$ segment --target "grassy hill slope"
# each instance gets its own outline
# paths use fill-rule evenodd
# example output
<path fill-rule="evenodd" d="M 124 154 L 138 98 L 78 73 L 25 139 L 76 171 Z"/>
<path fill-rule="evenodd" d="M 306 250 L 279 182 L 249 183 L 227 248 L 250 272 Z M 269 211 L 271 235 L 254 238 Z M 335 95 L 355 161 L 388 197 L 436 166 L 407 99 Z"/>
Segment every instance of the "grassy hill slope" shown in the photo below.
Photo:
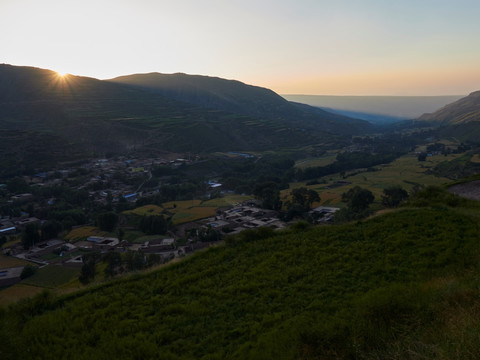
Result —
<path fill-rule="evenodd" d="M 426 121 L 435 121 L 444 124 L 448 124 L 450 125 L 467 123 L 473 121 L 480 121 L 480 91 L 476 91 L 452 103 L 445 106 L 433 113 L 429 114 L 425 114 L 420 117 L 419 120 Z"/>
<path fill-rule="evenodd" d="M 60 298 L 55 298 L 47 294 L 0 312 L 0 337 L 4 343 L 0 350 L 1 359 L 29 357 L 35 358 L 180 359 L 374 359 L 382 358 L 403 359 L 478 359 L 479 319 L 478 273 L 480 209 L 478 203 L 461 199 L 438 189 L 428 189 L 411 201 L 411 207 L 355 224 L 312 228 L 298 225 L 287 231 L 275 233 L 266 229 L 248 231 L 228 241 L 225 246 L 216 247 L 156 272 L 117 281 Z"/>
<path fill-rule="evenodd" d="M 444 137 L 454 137 L 463 141 L 469 141 L 478 142 L 480 138 L 480 91 L 476 91 L 463 98 L 445 106 L 434 113 L 423 115 L 417 120 L 424 121 L 443 126 L 439 130 L 439 136 Z"/>

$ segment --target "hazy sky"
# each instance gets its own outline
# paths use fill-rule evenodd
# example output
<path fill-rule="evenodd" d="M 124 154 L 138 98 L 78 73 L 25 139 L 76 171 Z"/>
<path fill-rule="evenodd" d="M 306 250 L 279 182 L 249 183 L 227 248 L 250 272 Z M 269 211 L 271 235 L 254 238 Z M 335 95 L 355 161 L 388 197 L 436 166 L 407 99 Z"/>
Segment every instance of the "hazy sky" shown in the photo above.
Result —
<path fill-rule="evenodd" d="M 379 95 L 440 95 L 465 94 L 480 89 L 480 0 L 74 0 L 0 0 L 0 63 L 33 66 L 103 79 L 127 74 L 153 71 L 167 73 L 181 72 L 223 77 L 270 88 L 282 94 Z"/>

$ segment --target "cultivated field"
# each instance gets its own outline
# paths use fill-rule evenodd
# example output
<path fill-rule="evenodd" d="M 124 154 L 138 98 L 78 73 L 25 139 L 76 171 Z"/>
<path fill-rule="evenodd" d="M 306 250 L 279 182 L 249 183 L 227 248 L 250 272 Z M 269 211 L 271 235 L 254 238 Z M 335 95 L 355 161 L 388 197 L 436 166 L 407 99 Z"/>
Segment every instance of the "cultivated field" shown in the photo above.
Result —
<path fill-rule="evenodd" d="M 71 230 L 65 237 L 66 240 L 73 243 L 80 240 L 85 240 L 87 237 L 92 236 L 107 236 L 109 232 L 102 231 L 97 228 L 98 227 L 90 226 L 83 226 Z"/>
<path fill-rule="evenodd" d="M 321 166 L 326 166 L 332 163 L 336 160 L 336 157 L 338 152 L 336 151 L 330 151 L 326 153 L 326 154 L 319 157 L 314 157 L 300 160 L 295 163 L 295 167 L 298 168 L 316 167 Z"/>
<path fill-rule="evenodd" d="M 80 269 L 54 265 L 48 265 L 38 269 L 36 273 L 32 276 L 22 281 L 22 284 L 46 288 L 51 289 L 56 288 L 71 281 L 72 280 L 78 277 L 80 273 Z"/>
<path fill-rule="evenodd" d="M 381 201 L 381 197 L 384 189 L 390 186 L 398 185 L 410 192 L 414 186 L 442 185 L 452 180 L 427 173 L 442 161 L 450 161 L 462 155 L 449 155 L 446 157 L 442 155 L 427 157 L 427 161 L 419 162 L 416 156 L 412 155 L 405 155 L 389 164 L 376 166 L 377 171 L 355 170 L 347 172 L 345 179 L 338 174 L 329 175 L 319 179 L 320 184 L 305 187 L 316 190 L 319 194 L 321 199 L 321 204 L 327 206 L 343 206 L 341 199 L 342 193 L 357 185 L 368 189 L 374 194 L 377 203 Z M 287 199 L 290 189 L 282 191 L 282 200 Z M 336 181 L 345 181 L 351 183 L 344 185 L 335 187 Z M 293 183 L 290 188 L 305 186 L 305 183 Z"/>

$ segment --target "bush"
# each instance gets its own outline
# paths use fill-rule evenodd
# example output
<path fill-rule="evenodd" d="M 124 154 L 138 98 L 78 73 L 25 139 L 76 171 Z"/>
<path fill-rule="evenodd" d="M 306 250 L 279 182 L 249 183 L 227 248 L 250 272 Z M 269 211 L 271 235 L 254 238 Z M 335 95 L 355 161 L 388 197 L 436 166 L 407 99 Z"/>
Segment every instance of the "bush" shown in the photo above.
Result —
<path fill-rule="evenodd" d="M 27 264 L 22 271 L 20 277 L 22 280 L 27 278 L 35 274 L 37 269 L 37 268 L 29 264 Z"/>

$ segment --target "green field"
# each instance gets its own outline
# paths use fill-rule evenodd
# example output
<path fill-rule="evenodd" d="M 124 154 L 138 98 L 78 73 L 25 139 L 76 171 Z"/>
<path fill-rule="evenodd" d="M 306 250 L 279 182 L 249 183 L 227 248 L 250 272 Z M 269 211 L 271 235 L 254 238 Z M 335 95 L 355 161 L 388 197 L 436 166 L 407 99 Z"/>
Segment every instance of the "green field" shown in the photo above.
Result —
<path fill-rule="evenodd" d="M 25 260 L 19 259 L 11 256 L 7 256 L 2 254 L 0 254 L 0 269 L 2 268 L 6 268 L 24 266 L 31 263 Z"/>
<path fill-rule="evenodd" d="M 314 157 L 300 160 L 295 163 L 295 167 L 298 168 L 316 167 L 321 166 L 326 166 L 332 163 L 336 160 L 337 152 L 338 151 L 331 151 L 324 155 L 318 157 Z"/>
<path fill-rule="evenodd" d="M 31 297 L 38 294 L 44 290 L 44 288 L 36 286 L 29 285 L 21 283 L 8 287 L 0 290 L 0 305 L 7 305 L 11 303 L 16 302 L 23 298 Z"/>
<path fill-rule="evenodd" d="M 390 186 L 399 185 L 409 192 L 417 183 L 419 186 L 440 185 L 450 182 L 452 180 L 427 173 L 441 162 L 454 160 L 462 155 L 450 155 L 446 157 L 442 155 L 427 157 L 427 161 L 419 162 L 416 156 L 412 155 L 406 155 L 401 157 L 389 164 L 380 165 L 375 167 L 378 171 L 367 172 L 366 170 L 356 174 L 357 170 L 346 172 L 346 179 L 342 178 L 339 173 L 326 176 L 320 179 L 320 183 L 324 180 L 325 184 L 306 186 L 319 192 L 322 205 L 326 205 L 337 206 L 342 205 L 341 200 L 342 193 L 357 185 L 369 189 L 374 195 L 377 202 L 381 201 L 381 197 L 384 189 Z M 350 182 L 351 184 L 330 189 L 326 188 L 335 182 L 340 180 Z M 293 183 L 290 188 L 305 186 L 305 183 Z M 288 194 L 290 190 L 286 190 L 282 192 L 283 199 L 287 199 Z"/>
<path fill-rule="evenodd" d="M 107 236 L 108 234 L 107 232 L 99 230 L 97 227 L 91 226 L 81 226 L 70 231 L 65 237 L 66 240 L 71 242 L 73 243 L 77 241 L 84 240 L 88 237 L 91 236 Z"/>
<path fill-rule="evenodd" d="M 22 284 L 29 285 L 51 289 L 57 288 L 65 284 L 78 277 L 81 269 L 62 266 L 52 265 L 48 265 L 38 269 L 36 273 L 32 276 L 22 281 Z"/>
<path fill-rule="evenodd" d="M 162 213 L 164 209 L 162 207 L 155 205 L 146 205 L 134 209 L 125 211 L 124 214 L 133 214 L 141 216 L 148 215 L 158 215 Z"/>

